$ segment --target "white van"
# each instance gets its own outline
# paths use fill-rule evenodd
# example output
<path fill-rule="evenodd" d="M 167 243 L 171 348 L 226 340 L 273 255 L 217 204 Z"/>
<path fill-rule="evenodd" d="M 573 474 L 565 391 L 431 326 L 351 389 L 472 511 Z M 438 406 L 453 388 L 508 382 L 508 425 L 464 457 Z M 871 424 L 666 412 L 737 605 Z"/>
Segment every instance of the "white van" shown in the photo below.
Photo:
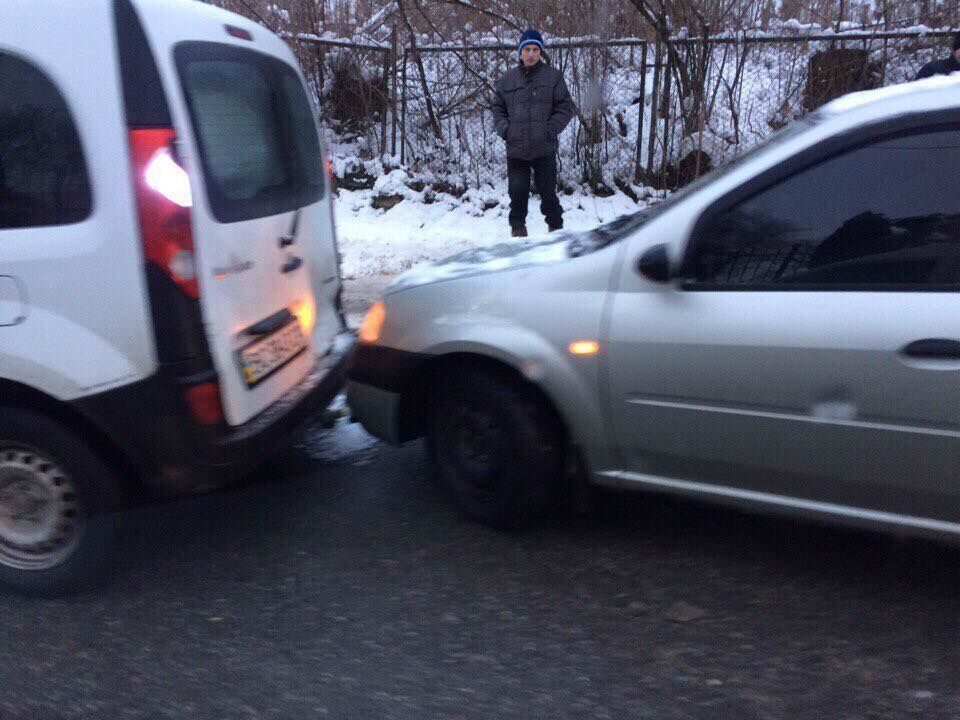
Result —
<path fill-rule="evenodd" d="M 111 510 L 138 498 L 183 494 L 222 485 L 253 467 L 339 391 L 351 341 L 340 307 L 340 275 L 330 196 L 313 108 L 294 56 L 282 40 L 257 24 L 203 3 L 181 0 L 37 0 L 4 3 L 0 35 L 0 581 L 23 589 L 55 590 L 89 578 L 105 567 L 112 534 Z"/>

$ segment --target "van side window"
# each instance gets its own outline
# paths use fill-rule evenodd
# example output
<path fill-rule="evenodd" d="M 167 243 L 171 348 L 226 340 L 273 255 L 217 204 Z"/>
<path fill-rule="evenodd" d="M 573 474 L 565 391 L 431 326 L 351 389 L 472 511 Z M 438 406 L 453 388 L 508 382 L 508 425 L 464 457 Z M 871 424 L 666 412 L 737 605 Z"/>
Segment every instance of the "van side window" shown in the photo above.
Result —
<path fill-rule="evenodd" d="M 92 202 L 88 178 L 78 134 L 63 97 L 47 76 L 29 62 L 0 51 L 0 229 L 58 225 L 80 222 L 90 214 Z"/>
<path fill-rule="evenodd" d="M 956 169 L 960 160 L 960 130 L 933 128 L 883 138 L 816 164 L 764 190 L 711 218 L 698 233 L 691 271 L 695 283 L 729 289 L 839 289 L 863 287 L 902 290 L 925 288 L 960 289 L 960 198 Z"/>

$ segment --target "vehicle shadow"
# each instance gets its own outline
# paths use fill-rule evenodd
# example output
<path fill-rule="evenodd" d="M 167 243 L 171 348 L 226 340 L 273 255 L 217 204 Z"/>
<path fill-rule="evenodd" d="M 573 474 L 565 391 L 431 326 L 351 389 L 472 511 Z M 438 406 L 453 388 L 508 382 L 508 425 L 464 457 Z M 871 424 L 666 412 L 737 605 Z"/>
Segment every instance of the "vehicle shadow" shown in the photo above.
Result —
<path fill-rule="evenodd" d="M 201 497 L 137 509 L 122 517 L 120 571 L 141 577 L 140 583 L 158 574 L 173 578 L 255 574 L 266 583 L 277 577 L 268 564 L 302 554 L 338 553 L 356 537 L 375 550 L 400 543 L 412 553 L 444 546 L 447 564 L 474 563 L 484 543 L 503 552 L 548 554 L 556 564 L 565 560 L 592 567 L 591 554 L 608 557 L 621 575 L 636 572 L 653 562 L 676 562 L 678 570 L 663 581 L 676 582 L 685 566 L 753 583 L 759 571 L 774 579 L 830 588 L 839 585 L 856 594 L 869 595 L 905 587 L 931 598 L 955 597 L 960 587 L 960 549 L 945 542 L 825 524 L 810 520 L 747 512 L 659 494 L 598 489 L 586 514 L 557 513 L 523 532 L 505 533 L 487 528 L 460 515 L 435 483 L 421 443 L 395 449 L 378 443 L 369 448 L 365 461 L 344 455 L 332 461 L 318 461 L 304 445 L 287 450 L 243 484 Z"/>
<path fill-rule="evenodd" d="M 894 584 L 910 587 L 919 592 L 956 594 L 960 587 L 960 545 L 947 540 L 925 538 L 903 532 L 888 532 L 759 511 L 743 510 L 692 499 L 645 492 L 632 492 L 597 488 L 593 496 L 593 506 L 587 515 L 561 521 L 568 531 L 580 535 L 599 532 L 607 536 L 632 537 L 649 543 L 656 552 L 694 554 L 720 562 L 737 558 L 761 565 L 777 573 L 827 581 L 842 577 L 844 582 L 867 587 Z"/>

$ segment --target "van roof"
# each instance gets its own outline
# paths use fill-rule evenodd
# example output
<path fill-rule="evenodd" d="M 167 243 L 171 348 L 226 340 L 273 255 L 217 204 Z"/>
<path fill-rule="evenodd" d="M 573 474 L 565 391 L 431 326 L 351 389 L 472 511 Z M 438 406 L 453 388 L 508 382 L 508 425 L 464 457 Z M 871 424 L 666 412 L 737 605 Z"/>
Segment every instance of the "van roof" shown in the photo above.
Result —
<path fill-rule="evenodd" d="M 143 22 L 149 27 L 163 27 L 165 37 L 172 39 L 181 32 L 184 39 L 190 38 L 192 30 L 216 25 L 222 27 L 228 25 L 248 31 L 253 39 L 254 47 L 284 56 L 289 56 L 289 48 L 284 41 L 269 29 L 240 15 L 199 0 L 129 0 L 137 8 Z M 222 42 L 247 45 L 248 41 L 229 37 L 224 30 Z"/>
<path fill-rule="evenodd" d="M 199 16 L 222 22 L 228 22 L 248 29 L 261 26 L 237 14 L 200 0 L 131 0 L 134 5 L 147 11 L 161 10 L 168 14 L 187 16 L 195 20 Z"/>

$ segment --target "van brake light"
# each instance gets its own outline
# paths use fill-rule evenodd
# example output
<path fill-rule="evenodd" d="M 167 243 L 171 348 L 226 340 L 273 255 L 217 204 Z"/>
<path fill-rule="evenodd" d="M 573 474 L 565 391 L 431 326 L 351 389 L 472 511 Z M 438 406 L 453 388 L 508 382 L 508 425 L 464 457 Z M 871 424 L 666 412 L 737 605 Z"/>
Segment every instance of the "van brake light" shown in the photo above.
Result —
<path fill-rule="evenodd" d="M 230 25 L 224 25 L 226 32 L 232 37 L 248 41 L 253 41 L 253 37 L 251 33 L 245 29 Z"/>
<path fill-rule="evenodd" d="M 199 298 L 199 286 L 195 268 L 190 209 L 192 200 L 188 173 L 175 161 L 173 150 L 175 132 L 168 128 L 141 128 L 130 130 L 130 146 L 136 197 L 145 257 L 147 261 L 156 265 L 172 279 L 183 292 L 194 299 Z"/>

